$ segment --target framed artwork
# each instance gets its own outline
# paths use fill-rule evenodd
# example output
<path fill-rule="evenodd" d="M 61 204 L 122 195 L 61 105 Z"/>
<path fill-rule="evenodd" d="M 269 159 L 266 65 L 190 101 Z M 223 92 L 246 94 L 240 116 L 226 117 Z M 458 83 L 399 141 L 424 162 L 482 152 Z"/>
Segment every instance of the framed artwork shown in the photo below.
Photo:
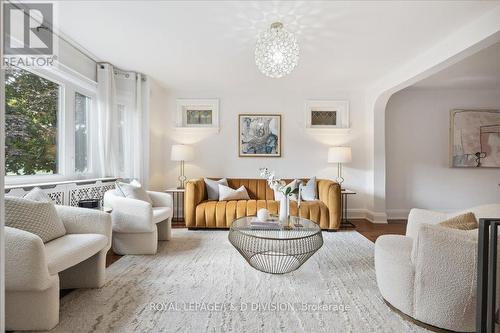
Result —
<path fill-rule="evenodd" d="M 451 167 L 500 167 L 500 110 L 451 110 L 450 115 L 450 163 Z"/>
<path fill-rule="evenodd" d="M 317 100 L 310 100 L 306 102 L 306 128 L 349 128 L 349 101 Z"/>
<path fill-rule="evenodd" d="M 238 135 L 239 157 L 281 157 L 281 115 L 277 114 L 239 114 L 239 128 Z"/>
<path fill-rule="evenodd" d="M 218 128 L 219 116 L 219 99 L 177 99 L 177 127 L 199 127 Z"/>

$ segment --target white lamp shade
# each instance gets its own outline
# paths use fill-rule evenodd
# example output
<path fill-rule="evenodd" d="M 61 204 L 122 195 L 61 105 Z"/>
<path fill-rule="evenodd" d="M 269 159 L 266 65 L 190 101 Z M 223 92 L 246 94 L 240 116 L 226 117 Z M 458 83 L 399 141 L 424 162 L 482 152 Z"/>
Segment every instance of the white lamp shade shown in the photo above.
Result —
<path fill-rule="evenodd" d="M 351 147 L 330 147 L 328 153 L 328 162 L 331 163 L 348 163 L 352 161 L 352 156 Z"/>
<path fill-rule="evenodd" d="M 194 152 L 193 147 L 187 145 L 183 145 L 181 144 L 179 145 L 173 145 L 171 151 L 171 160 L 174 161 L 190 161 L 194 159 Z"/>

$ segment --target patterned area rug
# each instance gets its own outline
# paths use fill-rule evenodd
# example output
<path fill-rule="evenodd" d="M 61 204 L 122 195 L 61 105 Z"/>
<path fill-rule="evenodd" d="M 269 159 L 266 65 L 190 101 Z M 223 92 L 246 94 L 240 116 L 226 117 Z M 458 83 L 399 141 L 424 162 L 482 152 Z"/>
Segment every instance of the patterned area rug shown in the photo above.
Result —
<path fill-rule="evenodd" d="M 185 229 L 173 229 L 173 240 L 160 243 L 158 254 L 153 256 L 125 256 L 108 268 L 106 285 L 102 289 L 74 291 L 61 300 L 61 314 L 60 323 L 52 332 L 294 332 L 426 332 L 426 330 L 404 320 L 385 305 L 376 285 L 373 257 L 374 244 L 356 232 L 323 233 L 324 246 L 295 272 L 283 275 L 271 275 L 253 269 L 232 246 L 227 239 L 228 231 L 189 231 Z"/>

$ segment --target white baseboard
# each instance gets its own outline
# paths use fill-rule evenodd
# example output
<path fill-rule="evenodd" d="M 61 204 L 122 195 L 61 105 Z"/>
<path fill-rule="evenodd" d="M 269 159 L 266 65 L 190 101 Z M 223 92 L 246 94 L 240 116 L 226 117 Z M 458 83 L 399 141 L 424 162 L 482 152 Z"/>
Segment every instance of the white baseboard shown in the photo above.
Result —
<path fill-rule="evenodd" d="M 348 209 L 348 218 L 357 219 L 364 219 L 368 220 L 373 223 L 387 223 L 387 217 L 386 213 L 380 212 L 374 212 L 367 209 Z"/>
<path fill-rule="evenodd" d="M 406 220 L 408 217 L 410 210 L 406 209 L 389 209 L 391 210 L 387 210 L 387 218 L 390 220 Z"/>

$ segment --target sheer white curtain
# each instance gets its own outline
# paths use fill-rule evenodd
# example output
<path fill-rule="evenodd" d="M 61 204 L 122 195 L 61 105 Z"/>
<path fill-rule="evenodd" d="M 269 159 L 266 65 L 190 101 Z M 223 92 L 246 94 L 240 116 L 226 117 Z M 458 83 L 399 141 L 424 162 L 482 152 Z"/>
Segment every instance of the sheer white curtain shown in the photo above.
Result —
<path fill-rule="evenodd" d="M 149 85 L 147 77 L 139 73 L 122 71 L 109 64 L 98 64 L 98 79 L 99 145 L 100 175 L 104 177 L 111 177 L 134 178 L 139 179 L 144 186 L 148 185 L 149 155 Z"/>

